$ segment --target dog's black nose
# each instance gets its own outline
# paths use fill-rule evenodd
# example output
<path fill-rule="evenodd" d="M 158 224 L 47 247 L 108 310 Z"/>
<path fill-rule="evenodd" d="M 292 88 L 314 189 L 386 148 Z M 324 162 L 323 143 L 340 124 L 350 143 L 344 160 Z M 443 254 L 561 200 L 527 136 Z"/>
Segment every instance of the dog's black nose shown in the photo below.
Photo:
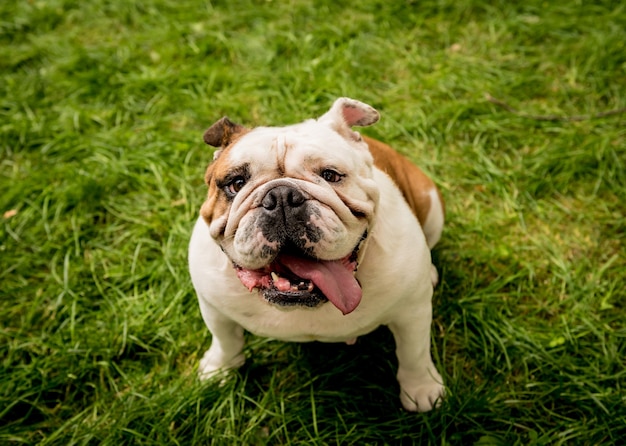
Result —
<path fill-rule="evenodd" d="M 315 210 L 315 200 L 306 192 L 287 185 L 279 185 L 266 192 L 261 201 L 261 215 L 259 215 L 256 223 L 267 240 L 277 244 L 278 249 L 288 249 L 291 245 L 304 253 L 311 248 L 306 244 L 315 243 L 321 239 L 319 228 L 311 222 L 311 215 Z"/>
<path fill-rule="evenodd" d="M 273 211 L 279 209 L 287 209 L 300 207 L 306 200 L 306 197 L 297 189 L 284 185 L 282 186 L 278 186 L 267 192 L 261 203 L 264 209 L 268 211 Z"/>

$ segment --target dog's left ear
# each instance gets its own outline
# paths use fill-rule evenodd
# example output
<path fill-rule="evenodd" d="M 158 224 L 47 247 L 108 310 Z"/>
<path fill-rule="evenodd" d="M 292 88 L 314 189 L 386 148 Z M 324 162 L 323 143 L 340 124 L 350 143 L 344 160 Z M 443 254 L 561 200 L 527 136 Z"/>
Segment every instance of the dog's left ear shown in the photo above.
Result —
<path fill-rule="evenodd" d="M 203 136 L 204 142 L 207 144 L 220 149 L 214 153 L 214 160 L 218 157 L 222 149 L 229 145 L 235 137 L 245 131 L 244 127 L 231 121 L 228 117 L 225 116 L 216 122 L 206 130 Z"/>
<path fill-rule="evenodd" d="M 357 141 L 361 141 L 361 137 L 359 133 L 351 130 L 351 126 L 368 126 L 377 122 L 380 116 L 378 112 L 372 107 L 362 102 L 346 97 L 342 97 L 335 101 L 329 111 L 319 118 L 317 122 L 328 122 L 331 127 L 345 137 L 349 137 Z"/>

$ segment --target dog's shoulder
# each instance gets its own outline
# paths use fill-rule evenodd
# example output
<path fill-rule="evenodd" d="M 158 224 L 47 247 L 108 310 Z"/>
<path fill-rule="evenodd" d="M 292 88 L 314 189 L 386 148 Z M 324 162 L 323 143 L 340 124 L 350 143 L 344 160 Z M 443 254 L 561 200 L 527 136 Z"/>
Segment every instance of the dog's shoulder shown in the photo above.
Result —
<path fill-rule="evenodd" d="M 401 191 L 405 199 L 416 216 L 422 225 L 425 224 L 431 211 L 432 206 L 438 204 L 432 202 L 433 192 L 434 190 L 438 196 L 441 209 L 443 213 L 443 199 L 439 190 L 431 179 L 420 169 L 405 157 L 386 144 L 369 137 L 363 136 L 363 138 L 368 145 L 371 153 L 374 159 L 375 166 L 390 176 L 396 185 Z"/>

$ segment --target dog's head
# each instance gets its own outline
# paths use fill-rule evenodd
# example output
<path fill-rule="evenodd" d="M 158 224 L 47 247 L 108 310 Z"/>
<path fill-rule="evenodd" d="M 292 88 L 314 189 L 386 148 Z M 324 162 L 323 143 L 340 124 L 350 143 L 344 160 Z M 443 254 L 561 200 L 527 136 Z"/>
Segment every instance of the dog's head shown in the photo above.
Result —
<path fill-rule="evenodd" d="M 351 127 L 371 125 L 379 119 L 378 112 L 366 104 L 347 98 L 339 98 L 330 110 L 318 119 L 284 127 L 262 127 L 247 129 L 223 117 L 204 133 L 204 142 L 218 148 L 206 174 L 206 181 L 209 187 L 208 197 L 201 209 L 201 215 L 207 223 L 211 234 L 232 262 L 242 283 L 251 290 L 257 288 L 267 301 L 280 305 L 315 306 L 328 300 L 345 314 L 354 310 L 361 300 L 361 289 L 354 276 L 358 261 L 359 248 L 372 224 L 378 201 L 378 188 L 373 178 L 373 161 L 367 145 Z"/>

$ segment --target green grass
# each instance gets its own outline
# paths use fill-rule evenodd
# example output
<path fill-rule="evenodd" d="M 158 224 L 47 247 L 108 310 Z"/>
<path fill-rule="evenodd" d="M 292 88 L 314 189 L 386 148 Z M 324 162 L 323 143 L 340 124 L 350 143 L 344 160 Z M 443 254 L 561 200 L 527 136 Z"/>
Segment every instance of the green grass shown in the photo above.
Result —
<path fill-rule="evenodd" d="M 0 3 L 0 288 L 1 300 L 0 444 L 345 444 L 423 444 L 468 445 L 617 444 L 626 437 L 626 321 L 625 292 L 626 114 L 577 122 L 532 120 L 511 113 L 485 99 L 488 93 L 531 115 L 591 115 L 626 106 L 626 8 L 622 2 L 469 1 L 222 1 L 6 0 Z M 382 112 L 382 121 L 366 132 L 393 145 L 423 167 L 441 187 L 447 202 L 448 220 L 443 239 L 433 254 L 443 276 L 434 300 L 433 352 L 450 394 L 440 409 L 423 415 L 400 410 L 393 341 L 386 328 L 361 339 L 357 345 L 288 344 L 247 336 L 247 364 L 222 387 L 197 382 L 194 370 L 211 340 L 200 316 L 186 267 L 186 245 L 204 195 L 203 172 L 213 154 L 202 142 L 202 131 L 224 114 L 247 125 L 292 123 L 321 114 L 342 94 L 370 103 Z"/>

